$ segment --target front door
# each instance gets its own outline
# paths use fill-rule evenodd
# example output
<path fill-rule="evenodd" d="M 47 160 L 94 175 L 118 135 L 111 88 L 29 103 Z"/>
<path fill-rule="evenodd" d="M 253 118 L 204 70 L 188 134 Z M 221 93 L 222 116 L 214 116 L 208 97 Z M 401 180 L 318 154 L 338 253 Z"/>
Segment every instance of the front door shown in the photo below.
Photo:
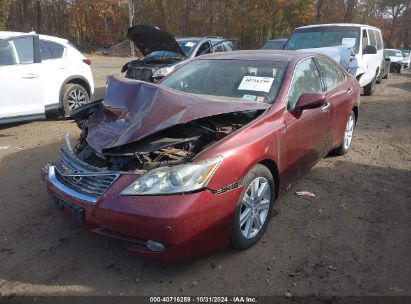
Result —
<path fill-rule="evenodd" d="M 285 166 L 284 169 L 284 186 L 289 185 L 294 179 L 303 174 L 313 166 L 319 159 L 323 157 L 327 150 L 327 142 L 329 122 L 329 104 L 326 103 L 323 107 L 313 109 L 305 110 L 299 115 L 295 115 L 294 108 L 301 94 L 308 92 L 322 93 L 322 87 L 320 77 L 316 66 L 312 58 L 308 58 L 298 64 L 295 70 L 287 99 L 287 109 L 284 114 L 284 121 L 286 125 L 286 147 L 284 151 Z"/>
<path fill-rule="evenodd" d="M 34 56 L 34 37 L 20 37 L 2 41 L 0 43 L 0 90 L 1 94 L 0 103 L 0 119 L 32 115 L 39 116 L 44 116 L 43 93 L 43 85 L 41 79 L 41 63 L 35 63 Z"/>

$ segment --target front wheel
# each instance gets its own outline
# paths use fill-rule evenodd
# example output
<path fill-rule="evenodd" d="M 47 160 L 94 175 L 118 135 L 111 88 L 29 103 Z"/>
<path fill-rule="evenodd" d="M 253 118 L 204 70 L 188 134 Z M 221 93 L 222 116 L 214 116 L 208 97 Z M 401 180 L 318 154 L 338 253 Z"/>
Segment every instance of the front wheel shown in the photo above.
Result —
<path fill-rule="evenodd" d="M 355 115 L 353 111 L 352 110 L 347 120 L 346 126 L 345 128 L 344 137 L 343 141 L 340 146 L 333 151 L 336 155 L 343 155 L 347 153 L 351 145 L 355 123 Z"/>
<path fill-rule="evenodd" d="M 374 76 L 374 77 L 370 83 L 364 87 L 364 95 L 369 96 L 373 95 L 375 89 L 376 81 L 376 76 Z"/>
<path fill-rule="evenodd" d="M 272 212 L 273 204 L 275 197 L 275 184 L 271 173 L 268 168 L 260 164 L 256 164 L 247 174 L 243 181 L 244 188 L 241 194 L 234 213 L 230 240 L 231 246 L 237 249 L 243 250 L 251 247 L 257 243 L 264 233 L 267 227 Z"/>
<path fill-rule="evenodd" d="M 82 86 L 78 84 L 69 83 L 71 84 L 66 84 L 64 88 L 63 101 L 63 106 L 64 114 L 66 115 L 77 108 L 86 104 L 89 103 L 89 96 L 86 89 Z"/>

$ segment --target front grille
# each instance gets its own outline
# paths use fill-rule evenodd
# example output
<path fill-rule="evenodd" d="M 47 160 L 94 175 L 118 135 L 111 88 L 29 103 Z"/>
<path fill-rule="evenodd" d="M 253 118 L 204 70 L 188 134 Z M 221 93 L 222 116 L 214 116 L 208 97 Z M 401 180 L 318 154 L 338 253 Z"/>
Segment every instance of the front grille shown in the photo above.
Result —
<path fill-rule="evenodd" d="M 63 146 L 61 150 L 61 161 L 54 163 L 55 171 L 55 175 L 58 181 L 74 191 L 91 197 L 96 199 L 102 195 L 112 184 L 119 176 L 119 174 L 112 172 L 108 172 L 103 169 L 91 166 L 81 161 L 72 154 Z"/>

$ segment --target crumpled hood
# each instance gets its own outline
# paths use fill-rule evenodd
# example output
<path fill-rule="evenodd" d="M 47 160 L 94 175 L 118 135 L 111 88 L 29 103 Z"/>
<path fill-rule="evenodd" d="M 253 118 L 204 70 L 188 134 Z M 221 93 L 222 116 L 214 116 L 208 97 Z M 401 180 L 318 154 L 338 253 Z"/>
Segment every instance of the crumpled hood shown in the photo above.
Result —
<path fill-rule="evenodd" d="M 137 141 L 147 136 L 175 125 L 182 124 L 198 119 L 221 114 L 246 111 L 264 110 L 269 108 L 270 104 L 242 101 L 235 102 L 212 100 L 146 82 L 125 79 L 121 80 L 112 76 L 109 81 L 105 98 L 96 111 L 88 120 L 88 130 L 87 141 L 90 146 L 97 151 L 123 145 Z"/>
<path fill-rule="evenodd" d="M 127 37 L 131 40 L 144 56 L 146 56 L 151 53 L 155 51 L 167 51 L 174 52 L 181 55 L 183 58 L 185 55 L 181 49 L 177 42 L 171 34 L 165 31 L 160 30 L 159 28 L 147 25 L 136 25 L 128 29 Z"/>
<path fill-rule="evenodd" d="M 348 72 L 350 68 L 351 51 L 351 47 L 344 45 L 340 45 L 342 46 L 315 48 L 297 50 L 300 51 L 318 53 L 329 56 L 330 57 L 343 66 Z"/>

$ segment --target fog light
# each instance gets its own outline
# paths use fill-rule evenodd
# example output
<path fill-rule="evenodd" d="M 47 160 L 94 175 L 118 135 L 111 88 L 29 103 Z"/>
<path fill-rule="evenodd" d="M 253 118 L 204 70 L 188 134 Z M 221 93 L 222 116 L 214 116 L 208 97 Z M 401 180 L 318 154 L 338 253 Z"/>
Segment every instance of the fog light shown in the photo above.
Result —
<path fill-rule="evenodd" d="M 162 244 L 161 243 L 150 240 L 148 240 L 146 244 L 147 248 L 152 251 L 156 252 L 160 252 L 164 250 L 165 248 L 166 247 Z"/>

